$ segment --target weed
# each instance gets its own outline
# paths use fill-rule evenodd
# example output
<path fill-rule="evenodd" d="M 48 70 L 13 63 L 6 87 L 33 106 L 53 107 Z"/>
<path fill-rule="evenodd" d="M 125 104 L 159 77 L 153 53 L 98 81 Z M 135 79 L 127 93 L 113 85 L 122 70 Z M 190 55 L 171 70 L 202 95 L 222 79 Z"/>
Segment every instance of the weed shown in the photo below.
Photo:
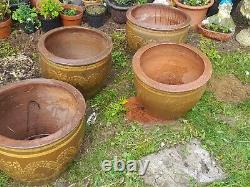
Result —
<path fill-rule="evenodd" d="M 0 44 L 0 58 L 4 58 L 9 56 L 13 56 L 17 54 L 17 50 L 13 47 L 12 46 L 9 42 L 5 41 L 1 41 Z"/>

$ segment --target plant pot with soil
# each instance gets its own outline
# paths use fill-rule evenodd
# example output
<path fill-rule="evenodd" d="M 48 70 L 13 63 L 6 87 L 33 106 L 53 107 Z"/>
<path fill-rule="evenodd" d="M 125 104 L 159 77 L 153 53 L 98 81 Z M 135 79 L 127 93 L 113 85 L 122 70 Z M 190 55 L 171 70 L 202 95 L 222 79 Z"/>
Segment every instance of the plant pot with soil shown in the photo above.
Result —
<path fill-rule="evenodd" d="M 128 9 L 132 6 L 133 6 L 134 2 L 133 0 L 107 0 L 107 3 L 110 8 L 111 16 L 115 23 L 122 24 L 126 23 L 127 18 L 126 17 L 126 13 Z"/>
<path fill-rule="evenodd" d="M 40 14 L 42 16 L 40 17 L 41 23 L 41 27 L 44 32 L 46 32 L 55 28 L 63 26 L 62 25 L 60 17 L 60 13 L 63 9 L 63 7 L 61 3 L 59 1 L 55 0 L 41 0 L 38 4 L 37 6 Z"/>
<path fill-rule="evenodd" d="M 15 180 L 30 185 L 41 185 L 54 179 L 60 175 L 74 158 L 78 152 L 84 135 L 85 123 L 84 117 L 86 108 L 85 100 L 79 91 L 71 85 L 60 81 L 45 79 L 33 79 L 7 85 L 0 88 L 0 104 L 2 109 L 0 112 L 0 164 L 1 170 L 11 177 Z"/>
<path fill-rule="evenodd" d="M 41 23 L 36 12 L 36 10 L 35 8 L 31 8 L 29 7 L 31 6 L 23 4 L 25 5 L 20 5 L 20 6 L 17 10 L 13 12 L 12 17 L 12 19 L 18 21 L 20 24 L 23 31 L 28 34 L 34 33 L 41 25 Z"/>
<path fill-rule="evenodd" d="M 89 5 L 91 6 L 87 6 L 86 9 L 85 13 L 86 15 L 88 24 L 92 27 L 98 28 L 99 27 L 103 26 L 105 17 L 106 9 L 107 8 L 103 5 Z"/>
<path fill-rule="evenodd" d="M 195 31 L 198 27 L 198 23 L 199 25 L 205 17 L 209 7 L 210 7 L 214 4 L 214 0 L 174 0 L 175 4 L 176 4 L 177 8 L 183 11 L 191 17 L 191 25 Z"/>
<path fill-rule="evenodd" d="M 12 23 L 10 14 L 11 12 L 9 8 L 9 0 L 2 0 L 0 3 L 0 39 L 3 39 L 8 37 L 11 33 L 11 27 Z"/>
<path fill-rule="evenodd" d="M 153 42 L 166 41 L 178 43 L 182 43 L 185 42 L 187 37 L 190 26 L 190 17 L 182 11 L 172 7 L 159 4 L 147 4 L 143 5 L 138 5 L 131 8 L 127 11 L 126 38 L 127 36 L 128 46 L 134 51 L 138 50 L 141 47 L 149 43 Z"/>
<path fill-rule="evenodd" d="M 76 5 L 66 4 L 64 5 L 64 9 L 61 14 L 61 18 L 64 26 L 80 26 L 82 22 L 83 18 L 83 11 L 84 11 L 82 7 Z"/>
<path fill-rule="evenodd" d="M 55 79 L 70 83 L 80 90 L 84 96 L 88 97 L 92 96 L 104 86 L 111 69 L 111 61 L 112 41 L 110 37 L 104 33 L 96 29 L 92 29 L 76 26 L 71 26 L 69 27 L 63 27 L 52 30 L 41 36 L 41 37 L 38 43 L 39 59 L 43 77 Z"/>
<path fill-rule="evenodd" d="M 153 44 L 151 43 L 138 50 L 134 56 L 132 61 L 134 76 L 134 80 L 136 88 L 137 96 L 144 106 L 152 115 L 161 119 L 176 119 L 182 116 L 192 108 L 199 100 L 203 94 L 206 88 L 206 85 L 212 74 L 212 67 L 208 58 L 201 52 L 195 48 L 185 44 L 163 43 L 159 43 Z"/>
<path fill-rule="evenodd" d="M 198 25 L 199 31 L 203 36 L 220 41 L 226 41 L 230 40 L 233 36 L 233 32 L 228 28 L 221 25 L 217 25 L 217 24 L 212 23 L 210 24 L 200 24 Z"/>

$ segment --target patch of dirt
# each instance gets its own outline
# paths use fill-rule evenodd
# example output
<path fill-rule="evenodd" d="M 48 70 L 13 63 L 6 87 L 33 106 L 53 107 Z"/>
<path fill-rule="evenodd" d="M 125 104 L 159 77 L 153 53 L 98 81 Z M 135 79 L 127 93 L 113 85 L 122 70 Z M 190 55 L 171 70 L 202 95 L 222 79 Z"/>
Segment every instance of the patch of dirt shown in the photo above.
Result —
<path fill-rule="evenodd" d="M 221 168 L 211 156 L 208 151 L 204 150 L 198 140 L 195 139 L 190 142 L 186 144 L 164 149 L 157 153 L 149 155 L 143 158 L 144 164 L 148 159 L 149 163 L 146 173 L 143 177 L 145 183 L 151 186 L 158 187 L 185 187 L 190 186 L 190 179 L 193 178 L 198 187 L 198 184 L 203 183 L 209 183 L 218 180 L 224 179 L 226 175 Z"/>
<path fill-rule="evenodd" d="M 250 86 L 249 84 L 247 85 L 242 84 L 239 79 L 238 79 L 233 75 L 225 75 L 227 76 L 220 77 L 216 77 L 211 79 L 209 85 L 209 90 L 210 90 L 215 93 L 216 98 L 220 101 L 228 102 L 237 103 L 241 102 L 247 99 L 250 99 Z"/>
<path fill-rule="evenodd" d="M 126 114 L 126 118 L 130 121 L 136 121 L 143 124 L 147 124 L 160 123 L 164 122 L 164 120 L 151 115 L 144 107 L 143 105 L 137 97 L 130 97 L 125 105 L 126 110 L 127 110 Z"/>

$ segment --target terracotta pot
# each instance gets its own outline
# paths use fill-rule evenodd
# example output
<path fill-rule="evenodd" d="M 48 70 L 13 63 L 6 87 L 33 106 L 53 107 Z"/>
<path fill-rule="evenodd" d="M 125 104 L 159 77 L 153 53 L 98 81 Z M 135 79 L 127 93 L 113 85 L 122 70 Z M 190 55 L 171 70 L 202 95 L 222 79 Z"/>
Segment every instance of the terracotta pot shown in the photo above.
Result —
<path fill-rule="evenodd" d="M 206 16 L 208 9 L 209 8 L 214 4 L 214 0 L 210 0 L 210 3 L 208 5 L 202 6 L 193 6 L 185 5 L 179 2 L 182 0 L 174 0 L 174 1 L 176 4 L 177 8 L 183 11 L 191 17 L 191 25 L 194 30 L 196 30 L 198 26 L 198 24 L 202 22 Z"/>
<path fill-rule="evenodd" d="M 9 37 L 11 33 L 11 29 L 12 23 L 10 15 L 6 20 L 0 22 L 0 39 L 4 39 L 8 37 L 8 35 Z"/>
<path fill-rule="evenodd" d="M 213 39 L 220 41 L 226 41 L 230 40 L 233 36 L 233 33 L 222 33 L 209 30 L 201 26 L 203 25 L 199 24 L 198 27 L 199 31 L 203 36 Z"/>
<path fill-rule="evenodd" d="M 31 5 L 34 7 L 36 7 L 38 3 L 39 2 L 42 0 L 30 0 Z"/>
<path fill-rule="evenodd" d="M 184 44 L 162 43 L 150 44 L 138 50 L 133 58 L 133 69 L 135 76 L 135 83 L 137 95 L 148 111 L 153 115 L 162 119 L 176 119 L 182 116 L 194 106 L 199 100 L 205 91 L 206 85 L 211 76 L 212 72 L 211 64 L 208 58 L 196 48 Z"/>
<path fill-rule="evenodd" d="M 0 116 L 0 166 L 3 171 L 15 180 L 25 183 L 32 184 L 42 184 L 51 180 L 59 176 L 66 168 L 68 163 L 74 158 L 78 151 L 84 134 L 84 117 L 86 106 L 84 99 L 80 92 L 72 86 L 66 83 L 54 80 L 42 79 L 33 79 L 11 84 L 0 88 L 0 103 L 1 107 Z"/>
<path fill-rule="evenodd" d="M 72 8 L 76 10 L 77 10 L 78 14 L 74 16 L 68 16 L 62 13 L 61 14 L 61 18 L 64 26 L 80 26 L 82 22 L 83 18 L 83 11 L 84 11 L 82 7 L 76 5 L 66 4 L 64 5 L 64 9 L 72 9 Z"/>
<path fill-rule="evenodd" d="M 186 42 L 187 35 L 190 27 L 190 17 L 183 12 L 175 8 L 168 6 L 157 4 L 146 4 L 144 5 L 138 5 L 133 7 L 128 10 L 127 15 L 126 34 L 129 47 L 135 51 L 141 47 L 149 43 L 157 41 L 166 41 L 178 43 Z"/>
<path fill-rule="evenodd" d="M 111 67 L 111 60 L 112 42 L 111 38 L 104 33 L 95 29 L 90 29 L 82 27 L 72 26 L 70 27 L 62 27 L 51 31 L 43 35 L 38 42 L 38 48 L 40 56 L 40 63 L 42 71 L 42 75 L 47 78 L 51 78 L 61 80 L 70 83 L 80 90 L 87 97 L 94 95 L 104 84 L 109 74 Z"/>
<path fill-rule="evenodd" d="M 115 22 L 119 24 L 122 24 L 126 23 L 127 17 L 126 19 L 126 14 L 127 10 L 132 6 L 121 6 L 117 5 L 111 0 L 107 0 L 107 3 L 110 7 L 111 16 L 114 21 Z"/>

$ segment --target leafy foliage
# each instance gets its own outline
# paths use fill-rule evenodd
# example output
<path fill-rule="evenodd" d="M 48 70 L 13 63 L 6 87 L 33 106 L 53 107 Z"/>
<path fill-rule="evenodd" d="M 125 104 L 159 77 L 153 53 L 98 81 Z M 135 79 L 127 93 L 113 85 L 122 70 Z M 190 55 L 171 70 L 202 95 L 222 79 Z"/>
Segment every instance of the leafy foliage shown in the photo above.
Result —
<path fill-rule="evenodd" d="M 134 4 L 134 0 L 114 0 L 114 1 L 117 5 L 126 6 L 130 6 Z"/>
<path fill-rule="evenodd" d="M 46 19 L 52 19 L 58 17 L 60 13 L 63 9 L 63 7 L 61 3 L 56 1 L 57 0 L 41 0 L 40 5 L 40 14 Z"/>
<path fill-rule="evenodd" d="M 17 50 L 8 42 L 2 41 L 0 43 L 0 58 L 4 58 L 10 56 L 16 55 L 17 54 Z"/>
<path fill-rule="evenodd" d="M 9 4 L 9 0 L 1 0 L 0 5 L 0 21 L 3 21 L 6 17 L 9 13 L 10 14 Z"/>
<path fill-rule="evenodd" d="M 202 6 L 206 5 L 211 1 L 209 0 L 183 0 L 182 3 L 186 5 L 193 6 Z"/>
<path fill-rule="evenodd" d="M 213 23 L 208 24 L 204 25 L 205 28 L 209 30 L 216 31 L 214 32 L 227 33 L 231 33 L 230 28 L 226 27 L 222 25 L 220 25 Z"/>
<path fill-rule="evenodd" d="M 63 10 L 63 14 L 67 15 L 68 16 L 73 16 L 77 15 L 77 10 L 73 8 L 68 8 Z"/>

